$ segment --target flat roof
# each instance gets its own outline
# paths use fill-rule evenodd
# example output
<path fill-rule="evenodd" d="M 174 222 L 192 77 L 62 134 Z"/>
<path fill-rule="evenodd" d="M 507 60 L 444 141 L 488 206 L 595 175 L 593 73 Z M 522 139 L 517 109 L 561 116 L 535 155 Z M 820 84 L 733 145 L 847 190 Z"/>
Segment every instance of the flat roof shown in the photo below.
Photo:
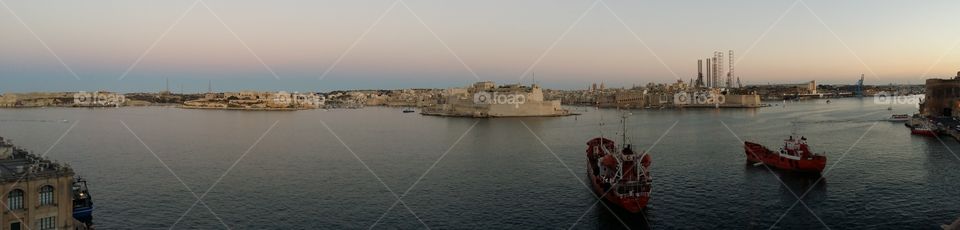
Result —
<path fill-rule="evenodd" d="M 17 148 L 0 137 L 0 148 L 11 149 L 10 155 L 0 160 L 0 181 L 6 182 L 19 180 L 23 177 L 26 181 L 32 178 L 43 178 L 69 176 L 73 175 L 72 169 L 66 165 L 53 162 L 49 160 L 28 152 L 28 151 Z"/>

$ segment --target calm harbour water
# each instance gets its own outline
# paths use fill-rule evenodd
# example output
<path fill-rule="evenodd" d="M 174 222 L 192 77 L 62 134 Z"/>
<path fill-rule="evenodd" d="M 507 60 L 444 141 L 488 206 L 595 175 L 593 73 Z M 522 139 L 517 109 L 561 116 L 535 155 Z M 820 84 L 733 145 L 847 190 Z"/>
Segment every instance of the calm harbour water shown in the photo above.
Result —
<path fill-rule="evenodd" d="M 435 117 L 401 113 L 399 108 L 282 112 L 191 110 L 163 107 L 83 109 L 64 108 L 0 109 L 0 134 L 38 155 L 47 149 L 72 125 L 77 125 L 47 154 L 50 158 L 71 164 L 77 173 L 87 178 L 97 206 L 93 219 L 100 229 L 168 229 L 182 216 L 175 229 L 224 229 L 223 223 L 234 229 L 367 229 L 396 201 L 390 190 L 401 196 L 426 170 L 431 169 L 405 196 L 402 203 L 388 212 L 374 228 L 381 229 L 433 229 L 577 229 L 620 228 L 689 229 L 768 229 L 784 215 L 775 227 L 789 229 L 861 229 L 933 229 L 958 217 L 960 208 L 960 160 L 949 150 L 960 151 L 957 141 L 911 136 L 903 124 L 882 121 L 892 113 L 913 113 L 914 105 L 897 105 L 892 112 L 868 99 L 836 99 L 830 104 L 819 101 L 790 102 L 785 106 L 751 109 L 634 110 L 628 121 L 628 136 L 638 148 L 650 148 L 662 134 L 664 138 L 652 148 L 654 191 L 646 217 L 609 211 L 601 205 L 590 208 L 597 199 L 580 181 L 585 178 L 585 141 L 600 134 L 616 135 L 619 111 L 572 107 L 584 115 L 567 117 L 480 119 Z M 739 138 L 776 146 L 795 129 L 808 138 L 815 152 L 827 152 L 829 172 L 823 181 L 814 185 L 815 178 L 769 171 L 763 167 L 747 166 Z M 810 193 L 788 213 L 788 208 L 809 188 Z M 185 214 L 192 204 L 209 189 L 202 202 Z M 276 126 L 255 146 L 251 147 L 276 121 Z M 139 136 L 150 149 L 145 148 L 123 123 Z M 601 116 L 607 125 L 598 127 Z"/>

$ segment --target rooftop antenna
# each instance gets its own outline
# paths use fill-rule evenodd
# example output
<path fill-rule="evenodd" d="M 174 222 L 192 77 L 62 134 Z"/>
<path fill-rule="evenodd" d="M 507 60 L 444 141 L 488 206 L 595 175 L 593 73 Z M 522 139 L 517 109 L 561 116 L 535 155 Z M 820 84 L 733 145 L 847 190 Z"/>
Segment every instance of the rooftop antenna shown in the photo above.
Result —
<path fill-rule="evenodd" d="M 170 92 L 169 83 L 169 78 L 166 78 L 166 82 L 165 91 L 169 93 Z"/>
<path fill-rule="evenodd" d="M 532 72 L 532 80 L 533 84 L 536 84 L 535 73 L 536 72 Z"/>

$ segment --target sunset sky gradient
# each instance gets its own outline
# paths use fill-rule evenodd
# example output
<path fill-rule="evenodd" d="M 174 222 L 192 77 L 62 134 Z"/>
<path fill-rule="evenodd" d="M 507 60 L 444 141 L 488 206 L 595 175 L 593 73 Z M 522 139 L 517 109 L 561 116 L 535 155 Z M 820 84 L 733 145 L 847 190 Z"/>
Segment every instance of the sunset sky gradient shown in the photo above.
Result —
<path fill-rule="evenodd" d="M 454 53 L 482 79 L 500 83 L 529 82 L 533 79 L 520 77 L 533 63 L 537 81 L 549 88 L 584 88 L 594 81 L 616 86 L 687 80 L 696 76 L 696 59 L 711 56 L 714 50 L 734 50 L 740 59 L 736 69 L 745 84 L 783 83 L 816 80 L 826 83 L 852 83 L 864 72 L 868 84 L 909 83 L 920 84 L 925 77 L 948 77 L 960 70 L 960 12 L 960 0 L 898 1 L 855 0 L 847 1 L 806 0 L 748 1 L 641 1 L 607 0 L 588 11 L 577 25 L 570 27 L 595 2 L 591 0 L 500 0 L 478 1 L 405 0 L 390 10 L 323 79 L 319 78 L 395 1 L 391 0 L 308 1 L 249 1 L 205 0 L 184 14 L 196 0 L 130 1 L 44 1 L 6 0 L 0 7 L 0 92 L 101 90 L 154 92 L 164 87 L 164 79 L 170 79 L 172 89 L 190 92 L 205 91 L 210 80 L 216 90 L 258 89 L 263 90 L 316 91 L 352 89 L 462 86 L 477 80 L 450 51 Z M 121 80 L 120 76 L 143 54 L 143 59 Z M 79 81 L 56 59 L 53 52 L 78 75 Z M 278 75 L 279 81 L 261 64 L 256 55 Z M 652 53 L 630 33 L 630 29 L 649 46 Z M 158 41 L 181 15 L 186 16 Z M 42 39 L 53 53 L 49 52 L 37 38 Z M 622 19 L 629 31 L 606 6 Z"/>

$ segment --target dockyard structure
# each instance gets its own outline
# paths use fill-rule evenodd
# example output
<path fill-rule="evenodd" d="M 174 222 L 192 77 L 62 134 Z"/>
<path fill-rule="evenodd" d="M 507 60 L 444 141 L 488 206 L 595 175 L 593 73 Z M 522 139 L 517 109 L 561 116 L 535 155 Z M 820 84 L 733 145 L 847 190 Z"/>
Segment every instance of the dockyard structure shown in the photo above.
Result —
<path fill-rule="evenodd" d="M 569 111 L 561 107 L 561 100 L 545 100 L 543 92 L 539 85 L 535 84 L 528 86 L 513 84 L 498 86 L 494 82 L 478 82 L 467 88 L 454 88 L 448 89 L 435 106 L 424 109 L 423 114 L 428 115 L 480 117 L 514 117 L 537 116 L 561 116 L 570 115 Z"/>
<path fill-rule="evenodd" d="M 926 116 L 947 116 L 960 117 L 960 72 L 957 72 L 957 75 L 951 79 L 927 79 L 925 83 L 925 98 L 920 104 L 920 114 Z"/>
<path fill-rule="evenodd" d="M 2 213 L 0 217 L 0 229 L 33 229 L 37 230 L 64 229 L 75 229 L 76 224 L 73 215 L 73 192 L 72 188 L 74 175 L 73 170 L 68 166 L 50 161 L 17 148 L 8 143 L 0 136 L 0 187 L 3 193 L 1 198 L 3 202 Z"/>

